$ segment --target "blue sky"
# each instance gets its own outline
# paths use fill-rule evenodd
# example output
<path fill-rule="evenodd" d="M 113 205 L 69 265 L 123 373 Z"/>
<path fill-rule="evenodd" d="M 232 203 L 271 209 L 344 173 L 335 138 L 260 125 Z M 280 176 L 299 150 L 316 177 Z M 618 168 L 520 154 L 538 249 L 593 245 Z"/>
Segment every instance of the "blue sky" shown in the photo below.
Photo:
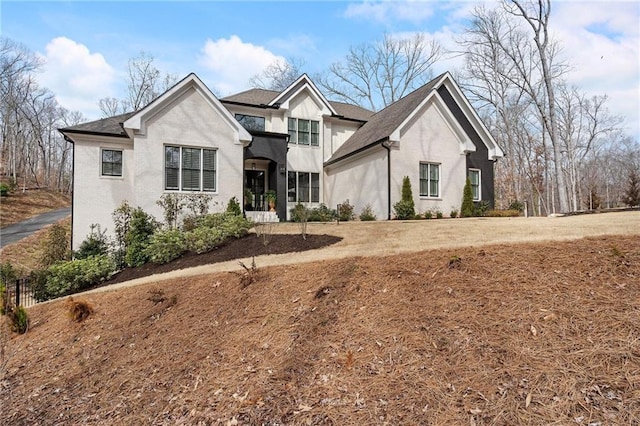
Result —
<path fill-rule="evenodd" d="M 38 78 L 41 84 L 55 92 L 62 106 L 83 112 L 90 119 L 99 117 L 98 100 L 105 96 L 122 97 L 125 89 L 123 84 L 127 61 L 143 50 L 155 57 L 157 68 L 181 76 L 194 71 L 212 88 L 224 95 L 248 89 L 248 79 L 277 58 L 298 57 L 306 61 L 305 71 L 311 74 L 321 71 L 346 54 L 349 46 L 378 39 L 386 32 L 392 34 L 409 34 L 420 32 L 441 42 L 446 48 L 455 48 L 454 39 L 466 23 L 472 8 L 480 2 L 468 1 L 377 1 L 355 2 L 336 1 L 316 2 L 286 1 L 279 2 L 163 1 L 126 2 L 60 1 L 32 2 L 3 0 L 0 4 L 0 31 L 2 35 L 22 43 L 42 57 L 46 64 Z M 640 3 L 636 1 L 563 1 L 553 3 L 552 19 L 554 35 L 563 45 L 563 57 L 573 65 L 569 80 L 591 95 L 608 94 L 610 111 L 625 116 L 628 134 L 640 137 Z M 451 70 L 460 64 L 460 58 L 451 58 L 438 63 L 434 73 Z"/>

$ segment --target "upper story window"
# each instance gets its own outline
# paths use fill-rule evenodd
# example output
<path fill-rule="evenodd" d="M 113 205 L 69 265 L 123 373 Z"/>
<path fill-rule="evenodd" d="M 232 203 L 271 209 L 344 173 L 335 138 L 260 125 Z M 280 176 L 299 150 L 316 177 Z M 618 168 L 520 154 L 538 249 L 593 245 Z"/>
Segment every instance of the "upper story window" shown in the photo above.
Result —
<path fill-rule="evenodd" d="M 236 119 L 244 128 L 248 130 L 252 130 L 265 131 L 265 119 L 264 117 L 248 115 L 240 114 L 235 114 Z"/>
<path fill-rule="evenodd" d="M 319 130 L 320 130 L 319 122 L 320 121 L 294 118 L 288 118 L 288 124 L 289 142 L 295 144 L 304 145 L 319 146 L 320 134 Z"/>
<path fill-rule="evenodd" d="M 122 171 L 123 155 L 122 150 L 102 149 L 101 157 L 101 176 L 113 176 L 122 177 Z"/>
<path fill-rule="evenodd" d="M 473 197 L 473 201 L 481 201 L 481 171 L 478 169 L 469 169 L 468 172 L 469 180 L 470 180 Z"/>
<path fill-rule="evenodd" d="M 165 190 L 197 191 L 206 192 L 215 192 L 217 180 L 216 175 L 216 150 L 212 149 L 208 149 L 174 146 L 165 146 Z"/>
<path fill-rule="evenodd" d="M 432 163 L 420 163 L 420 196 L 436 198 L 440 196 L 440 164 Z"/>

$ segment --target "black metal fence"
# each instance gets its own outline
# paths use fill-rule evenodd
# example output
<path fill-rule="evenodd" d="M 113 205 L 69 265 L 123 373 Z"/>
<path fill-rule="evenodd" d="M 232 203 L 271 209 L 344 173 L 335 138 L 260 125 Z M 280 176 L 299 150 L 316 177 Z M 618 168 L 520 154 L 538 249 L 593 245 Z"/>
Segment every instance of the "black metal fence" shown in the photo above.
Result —
<path fill-rule="evenodd" d="M 20 278 L 11 283 L 12 282 L 6 284 L 6 303 L 18 306 L 28 307 L 36 304 L 37 302 L 34 296 L 34 291 L 31 286 L 28 278 Z"/>

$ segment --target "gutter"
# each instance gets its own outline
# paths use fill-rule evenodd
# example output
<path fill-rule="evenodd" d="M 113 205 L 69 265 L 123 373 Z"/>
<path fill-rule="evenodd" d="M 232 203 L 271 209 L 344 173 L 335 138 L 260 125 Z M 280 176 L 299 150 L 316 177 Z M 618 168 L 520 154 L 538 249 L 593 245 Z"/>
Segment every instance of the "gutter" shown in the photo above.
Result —
<path fill-rule="evenodd" d="M 387 150 L 387 191 L 388 215 L 387 219 L 391 221 L 391 159 L 390 157 L 391 151 L 388 138 L 387 138 L 380 143 L 382 147 Z"/>
<path fill-rule="evenodd" d="M 66 135 L 64 133 L 61 129 L 58 129 L 59 132 L 63 134 L 64 139 L 68 142 L 72 144 L 72 179 L 71 196 L 72 196 L 71 203 L 71 229 L 70 242 L 72 253 L 73 251 L 74 218 L 75 184 L 76 181 L 75 176 L 75 171 L 76 157 L 75 144 L 73 140 Z"/>
<path fill-rule="evenodd" d="M 280 108 L 279 104 L 275 105 L 261 104 L 254 104 L 242 102 L 227 100 L 220 99 L 219 101 L 224 104 L 251 107 L 265 109 L 274 109 L 276 110 Z"/>

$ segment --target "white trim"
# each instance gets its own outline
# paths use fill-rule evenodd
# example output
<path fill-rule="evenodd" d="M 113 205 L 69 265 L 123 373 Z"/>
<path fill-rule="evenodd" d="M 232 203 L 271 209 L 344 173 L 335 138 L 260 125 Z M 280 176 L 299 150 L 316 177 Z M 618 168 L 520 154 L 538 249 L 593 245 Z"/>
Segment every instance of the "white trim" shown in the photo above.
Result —
<path fill-rule="evenodd" d="M 429 172 L 427 175 L 428 194 L 424 196 L 421 192 L 421 188 L 420 184 L 422 179 L 420 174 L 421 170 L 419 168 L 418 174 L 418 191 L 420 199 L 437 200 L 442 200 L 442 163 L 430 161 L 419 161 L 419 167 L 423 165 L 434 166 L 438 166 L 438 181 L 437 179 L 438 186 L 437 195 L 435 196 L 429 195 L 430 191 L 430 186 L 431 180 Z"/>
<path fill-rule="evenodd" d="M 480 169 L 474 168 L 470 168 L 469 167 L 468 172 L 477 172 L 478 174 L 478 198 L 473 198 L 473 202 L 482 201 L 482 173 Z M 468 176 L 470 176 L 470 173 L 468 173 Z M 473 189 L 473 184 L 472 187 Z"/>
<path fill-rule="evenodd" d="M 325 97 L 305 73 L 285 89 L 267 105 L 272 106 L 279 104 L 281 109 L 289 109 L 288 101 L 298 95 L 303 89 L 308 88 L 313 98 L 315 98 L 316 102 L 325 106 L 322 110 L 323 115 L 338 115 L 336 111 Z M 299 88 L 292 92 L 300 83 L 304 83 Z"/>
<path fill-rule="evenodd" d="M 493 160 L 504 157 L 504 153 L 503 152 L 478 115 L 449 72 L 446 72 L 434 87 L 439 87 L 444 84 L 469 121 L 476 131 L 487 148 L 488 150 L 488 159 Z"/>
<path fill-rule="evenodd" d="M 146 122 L 169 106 L 179 97 L 191 88 L 195 89 L 205 100 L 224 120 L 235 132 L 237 140 L 245 146 L 252 141 L 252 137 L 249 133 L 220 102 L 202 81 L 192 72 L 186 77 L 124 122 L 123 126 L 129 137 L 133 138 L 135 133 L 142 134 L 146 134 Z"/>

